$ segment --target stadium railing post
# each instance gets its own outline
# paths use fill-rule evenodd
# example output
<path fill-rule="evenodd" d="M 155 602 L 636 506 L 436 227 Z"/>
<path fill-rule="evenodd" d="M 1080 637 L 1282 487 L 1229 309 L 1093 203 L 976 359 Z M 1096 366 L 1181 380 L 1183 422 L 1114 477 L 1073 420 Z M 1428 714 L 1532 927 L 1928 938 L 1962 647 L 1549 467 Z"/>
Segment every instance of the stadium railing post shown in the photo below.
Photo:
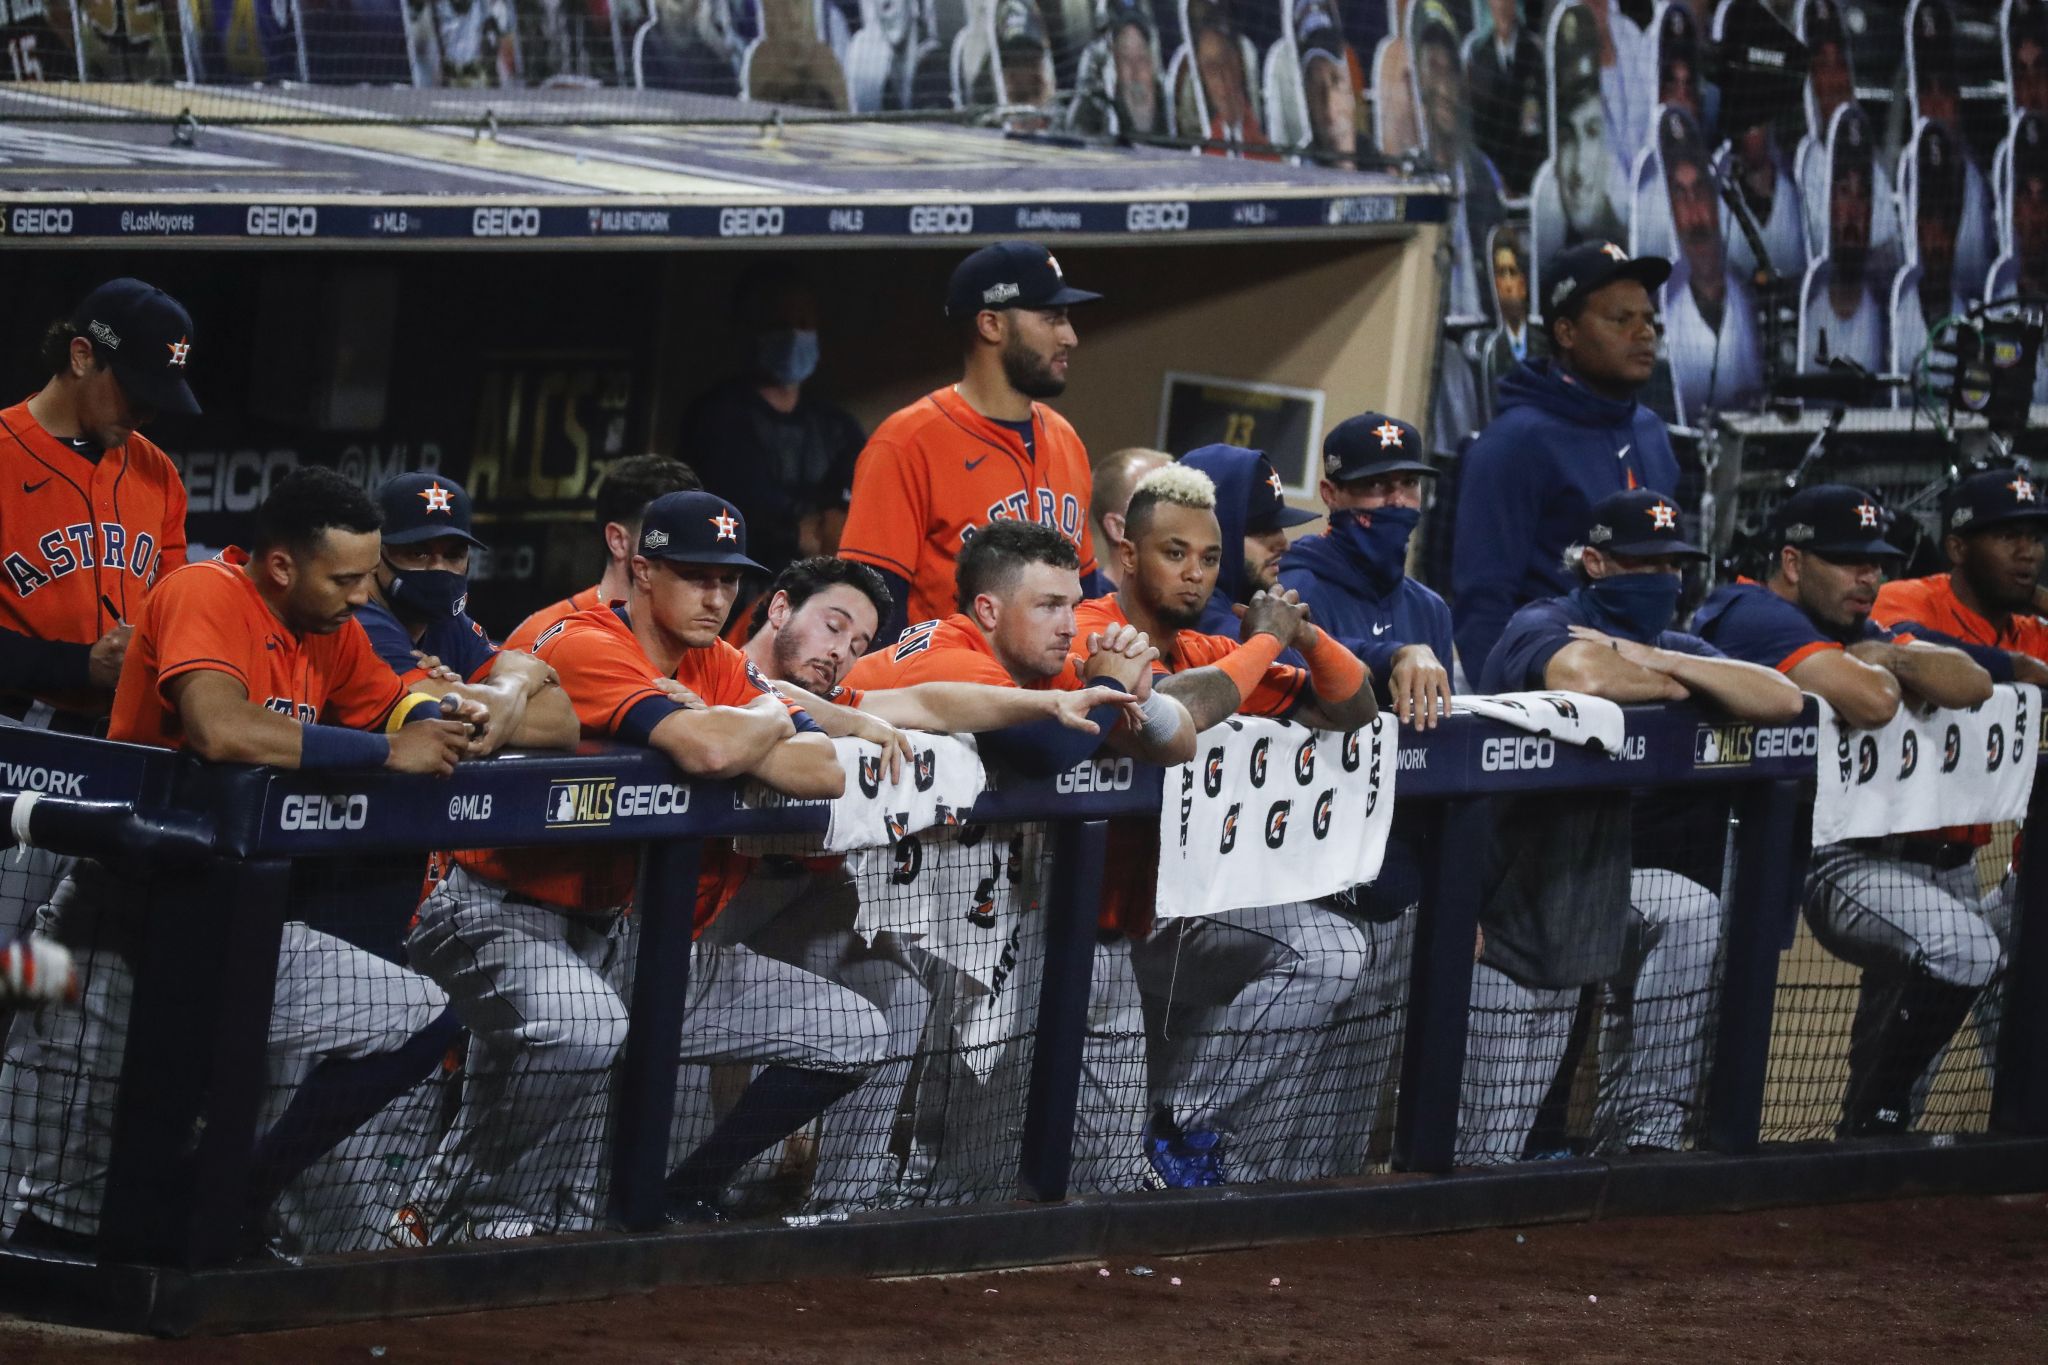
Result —
<path fill-rule="evenodd" d="M 1737 821 L 1733 872 L 1726 908 L 1725 971 L 1714 1034 L 1703 1137 L 1704 1145 L 1724 1153 L 1754 1153 L 1760 1138 L 1780 958 L 1798 913 L 1811 840 L 1802 806 L 1802 782 L 1770 781 L 1746 785 L 1734 802 Z"/>
<path fill-rule="evenodd" d="M 616 1226 L 628 1231 L 645 1231 L 664 1225 L 664 1193 L 689 971 L 702 843 L 696 839 L 670 839 L 643 845 L 633 912 L 640 920 L 631 998 L 629 1028 L 616 1080 L 610 1215 Z"/>
<path fill-rule="evenodd" d="M 2048 860 L 2036 846 L 2048 832 L 2048 787 L 2037 772 L 2025 827 L 2027 846 L 2020 857 L 2004 986 L 2003 1014 L 1994 1069 L 1990 1126 L 1996 1131 L 2018 1135 L 2048 1135 Z"/>
<path fill-rule="evenodd" d="M 1045 956 L 1020 1153 L 1019 1188 L 1024 1198 L 1040 1202 L 1064 1199 L 1068 1185 L 1105 857 L 1107 821 L 1067 821 L 1056 823 L 1046 903 Z"/>
<path fill-rule="evenodd" d="M 233 1262 L 242 1250 L 252 1147 L 265 1079 L 265 1054 L 290 881 L 290 863 L 280 860 L 232 861 L 220 859 L 199 870 L 155 880 L 139 919 L 138 955 L 122 1079 L 113 1117 L 106 1191 L 99 1228 L 102 1260 L 195 1268 Z"/>
<path fill-rule="evenodd" d="M 1396 1170 L 1442 1173 L 1452 1169 L 1456 1144 L 1459 1095 L 1467 1037 L 1476 926 L 1482 893 L 1478 852 L 1490 841 L 1493 811 L 1484 797 L 1445 801 L 1423 824 L 1423 886 L 1413 954 L 1398 1103 L 1391 1160 Z"/>

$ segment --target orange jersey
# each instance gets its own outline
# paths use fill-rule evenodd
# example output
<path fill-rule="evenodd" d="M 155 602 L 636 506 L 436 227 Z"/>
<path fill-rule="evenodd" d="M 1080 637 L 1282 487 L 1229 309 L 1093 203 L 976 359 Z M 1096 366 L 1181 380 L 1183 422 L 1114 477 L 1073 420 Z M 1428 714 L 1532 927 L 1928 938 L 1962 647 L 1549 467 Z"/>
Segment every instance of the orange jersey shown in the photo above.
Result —
<path fill-rule="evenodd" d="M 992 648 L 967 615 L 957 614 L 941 619 L 925 620 L 906 629 L 896 643 L 860 658 L 831 699 L 855 707 L 861 692 L 906 687 L 933 681 L 971 682 L 1004 687 L 1019 686 L 997 657 Z M 1082 685 L 1077 666 L 1071 661 L 1059 674 L 1022 685 L 1028 690 L 1075 690 Z"/>
<path fill-rule="evenodd" d="M 1141 938 L 1152 930 L 1159 854 L 1157 824 L 1149 817 L 1112 819 L 1108 833 L 1099 927 Z M 1276 663 L 1268 666 L 1259 684 L 1237 709 L 1239 714 L 1286 718 L 1310 695 L 1308 675 L 1302 668 Z M 1171 658 L 1164 653 L 1152 666 L 1156 677 L 1214 665 L 1241 647 L 1241 642 L 1184 629 L 1173 637 Z M 1115 593 L 1082 603 L 1077 610 L 1076 650 L 1084 649 L 1087 635 L 1130 623 Z"/>
<path fill-rule="evenodd" d="M 566 598 L 542 608 L 525 618 L 502 644 L 504 650 L 529 651 L 541 634 L 550 627 L 579 613 L 604 604 L 598 585 L 593 585 Z"/>
<path fill-rule="evenodd" d="M 90 645 L 120 622 L 135 623 L 153 582 L 186 563 L 186 493 L 176 468 L 162 450 L 138 433 L 93 463 L 44 430 L 30 415 L 26 401 L 0 412 L 0 560 L 6 580 L 0 591 L 0 626 L 32 638 Z M 99 709 L 105 701 L 75 696 L 49 699 L 69 709 Z"/>
<path fill-rule="evenodd" d="M 912 585 L 906 620 L 916 622 L 946 615 L 955 605 L 954 563 L 962 545 L 979 528 L 1000 520 L 1037 522 L 1059 530 L 1077 545 L 1084 578 L 1097 568 L 1087 514 L 1093 479 L 1086 449 L 1067 420 L 1042 404 L 1033 404 L 1035 459 L 1028 456 L 1019 433 L 978 413 L 948 385 L 889 416 L 876 430 L 859 457 L 838 556 L 899 575 Z"/>
<path fill-rule="evenodd" d="M 396 729 L 417 706 L 436 704 L 430 696 L 410 693 L 374 650 L 363 627 L 353 619 L 331 635 L 298 635 L 286 628 L 265 603 L 245 571 L 247 553 L 231 546 L 218 559 L 189 564 L 168 575 L 142 605 L 114 700 L 108 738 L 175 749 L 184 746 L 183 723 L 164 690 L 173 679 L 196 671 L 218 671 L 240 682 L 252 702 L 306 724 L 325 723 L 361 729 Z"/>
<path fill-rule="evenodd" d="M 1998 648 L 2048 662 L 2048 623 L 2029 613 L 2014 613 L 2003 630 L 1959 600 L 1949 574 L 1887 582 L 1880 588 L 1871 616 L 1881 625 L 1899 630 L 1916 628 L 1968 644 Z"/>
<path fill-rule="evenodd" d="M 576 711 L 585 738 L 617 738 L 644 745 L 659 722 L 683 708 L 656 686 L 664 676 L 646 654 L 619 611 L 606 605 L 577 612 L 542 633 L 532 653 L 554 667 Z M 626 845 L 595 847 L 458 851 L 453 860 L 522 898 L 570 912 L 602 912 L 630 905 L 637 869 L 637 855 Z M 673 676 L 710 706 L 744 706 L 773 690 L 737 650 L 719 640 L 706 648 L 686 651 Z M 733 895 L 752 864 L 722 843 L 706 843 L 700 870 L 695 929 L 700 932 Z"/>

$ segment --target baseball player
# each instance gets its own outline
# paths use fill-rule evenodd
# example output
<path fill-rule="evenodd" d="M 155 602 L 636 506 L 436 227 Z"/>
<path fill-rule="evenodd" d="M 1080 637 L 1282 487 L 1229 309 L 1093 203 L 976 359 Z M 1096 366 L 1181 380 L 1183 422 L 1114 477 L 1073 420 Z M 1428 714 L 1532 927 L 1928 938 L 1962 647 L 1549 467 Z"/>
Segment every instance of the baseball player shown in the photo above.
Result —
<path fill-rule="evenodd" d="M 1099 568 L 1106 590 L 1116 587 L 1117 564 L 1116 547 L 1122 540 L 1126 509 L 1137 483 L 1154 470 L 1172 462 L 1173 457 L 1167 452 L 1140 447 L 1129 447 L 1109 453 L 1094 469 L 1089 513 L 1091 534 L 1100 560 Z"/>
<path fill-rule="evenodd" d="M 921 952 L 887 931 L 864 943 L 852 928 L 858 897 L 838 858 L 797 864 L 765 862 L 755 870 L 707 935 L 707 941 L 739 942 L 851 988 L 884 1012 L 892 1031 L 886 1060 L 857 1094 L 833 1111 L 821 1141 L 810 1211 L 869 1207 L 902 1169 L 889 1147 L 899 1105 L 930 1009 L 931 993 L 922 980 L 936 969 Z M 805 708 L 829 735 L 854 734 L 873 739 L 900 758 L 912 754 L 911 744 L 893 727 L 953 733 L 981 733 L 1049 721 L 1087 736 L 1101 733 L 1088 714 L 1097 707 L 1128 709 L 1129 694 L 1106 688 L 1048 692 L 970 682 L 930 681 L 906 687 L 859 691 L 841 683 L 870 642 L 889 604 L 888 590 L 874 569 L 839 558 L 797 560 L 779 574 L 758 607 L 745 653 L 760 672 Z M 997 747 L 1036 747 L 1036 730 L 994 741 Z"/>
<path fill-rule="evenodd" d="M 2043 562 L 2048 513 L 2031 478 L 2019 470 L 1987 470 L 1962 480 L 1950 493 L 1943 506 L 1943 549 L 1952 567 L 1948 573 L 1882 584 L 1870 617 L 1881 626 L 1926 638 L 1943 638 L 1964 647 L 1995 680 L 2048 685 L 2048 625 L 2040 619 L 2037 583 Z M 2013 872 L 1997 894 L 1984 899 L 1985 916 L 2008 954 L 2012 943 Z M 1975 1016 L 1984 1056 L 1994 1056 L 2002 1014 L 1997 983 L 1981 994 Z M 1981 846 L 1993 837 L 1988 826 L 1946 831 L 1949 837 Z"/>
<path fill-rule="evenodd" d="M 195 329 L 179 302 L 137 279 L 117 279 L 99 287 L 45 334 L 39 355 L 49 379 L 37 393 L 0 414 L 0 661 L 0 722 L 85 733 L 99 728 L 110 705 L 133 622 L 152 583 L 185 562 L 186 493 L 174 465 L 138 428 L 161 414 L 195 414 L 200 410 L 186 379 Z M 71 860 L 23 845 L 8 853 L 0 898 L 0 942 L 20 933 L 70 865 Z"/>
<path fill-rule="evenodd" d="M 1280 559 L 1289 546 L 1286 530 L 1316 520 L 1314 513 L 1287 505 L 1280 477 L 1263 453 L 1231 445 L 1209 445 L 1189 452 L 1179 461 L 1209 478 L 1215 489 L 1214 510 L 1222 529 L 1222 552 L 1215 587 L 1196 626 L 1205 634 L 1235 637 L 1239 611 L 1256 593 L 1276 587 Z"/>
<path fill-rule="evenodd" d="M 618 458 L 605 467 L 595 491 L 595 506 L 605 566 L 598 583 L 528 615 L 503 643 L 506 650 L 530 651 L 535 640 L 549 627 L 581 611 L 625 599 L 631 583 L 631 563 L 638 541 L 643 510 L 652 500 L 667 493 L 700 490 L 703 485 L 692 468 L 680 460 L 654 453 Z"/>
<path fill-rule="evenodd" d="M 1696 868 L 1673 857 L 1699 838 L 1687 829 L 1726 829 L 1726 808 L 1708 798 L 1637 809 L 1626 901 L 1610 904 L 1597 885 L 1545 903 L 1493 896 L 1483 912 L 1484 950 L 1474 969 L 1473 1013 L 1460 1106 L 1460 1161 L 1476 1164 L 1518 1160 L 1561 1061 L 1583 984 L 1605 978 L 1608 997 L 1595 1142 L 1605 1151 L 1678 1149 L 1704 1092 L 1709 998 L 1722 935 L 1719 849 Z M 1596 503 L 1574 555 L 1580 586 L 1563 596 L 1527 605 L 1513 616 L 1481 673 L 1480 691 L 1567 690 L 1627 703 L 1696 697 L 1736 719 L 1780 725 L 1797 719 L 1804 703 L 1797 685 L 1766 667 L 1730 659 L 1697 637 L 1673 629 L 1685 566 L 1706 556 L 1686 540 L 1674 504 L 1662 493 L 1633 489 Z M 1552 833 L 1534 807 L 1503 806 L 1500 817 L 1540 838 Z M 1625 796 L 1611 812 L 1616 825 L 1628 818 Z"/>
<path fill-rule="evenodd" d="M 422 903 L 408 949 L 413 961 L 445 987 L 473 1036 L 460 1113 L 394 1229 L 402 1241 L 437 1244 L 550 1230 L 584 1210 L 555 1207 L 561 1177 L 594 1182 L 602 1145 L 585 1118 L 604 1088 L 628 1025 L 625 991 L 633 963 L 632 898 L 637 859 L 624 847 L 461 851 Z M 557 671 L 587 735 L 654 747 L 693 777 L 749 776 L 797 797 L 837 797 L 844 785 L 835 751 L 801 709 L 785 703 L 719 634 L 747 559 L 744 522 L 726 501 L 703 491 L 665 494 L 646 505 L 626 601 L 577 613 L 543 632 L 533 650 Z M 700 943 L 691 967 L 682 1051 L 685 1063 L 763 1066 L 731 1112 L 669 1177 L 670 1215 L 685 1220 L 716 1217 L 719 1198 L 741 1166 L 857 1088 L 883 1054 L 888 1028 L 876 1009 L 850 990 L 741 946 Z M 700 935 L 731 896 L 745 869 L 709 848 L 697 895 L 695 929 Z"/>
<path fill-rule="evenodd" d="M 1430 730 L 1449 712 L 1452 615 L 1440 596 L 1405 572 L 1408 547 L 1436 471 L 1420 459 L 1423 438 L 1413 425 L 1381 413 L 1365 412 L 1338 424 L 1325 438 L 1319 495 L 1329 512 L 1325 531 L 1295 539 L 1278 562 L 1279 586 L 1297 593 L 1317 624 L 1366 664 L 1380 702 L 1403 725 Z M 1420 899 L 1421 870 L 1416 851 L 1421 834 L 1414 809 L 1397 804 L 1381 873 L 1372 883 L 1355 889 L 1350 908 L 1373 943 L 1371 965 L 1338 1046 L 1356 1068 L 1341 1093 L 1358 1097 L 1364 1111 L 1352 1129 L 1369 1143 L 1385 1106 L 1399 1048 L 1401 1011 L 1405 1008 L 1413 932 Z M 1335 1158 L 1339 1171 L 1353 1170 L 1347 1153 Z"/>
<path fill-rule="evenodd" d="M 1347 916 L 1316 905 L 1296 902 L 1154 925 L 1151 870 L 1157 867 L 1156 826 L 1118 821 L 1107 862 L 1115 871 L 1104 890 L 1104 927 L 1129 939 L 1128 964 L 1111 964 L 1101 994 L 1113 1000 L 1118 978 L 1134 971 L 1144 1006 L 1151 1113 L 1142 1142 L 1161 1183 L 1173 1186 L 1278 1178 L 1293 1174 L 1286 1158 L 1329 1020 L 1356 989 L 1372 958 L 1366 934 Z M 1311 727 L 1344 731 L 1371 723 L 1378 710 L 1365 668 L 1352 653 L 1312 625 L 1292 593 L 1258 591 L 1243 614 L 1243 641 L 1201 633 L 1198 627 L 1228 543 L 1216 512 L 1216 484 L 1185 464 L 1155 472 L 1139 484 L 1127 511 L 1118 593 L 1082 604 L 1076 629 L 1098 634 L 1133 626 L 1161 643 L 1154 688 L 1184 704 L 1203 730 L 1236 713 L 1291 718 Z M 1276 662 L 1291 647 L 1308 662 L 1305 670 Z"/>
<path fill-rule="evenodd" d="M 365 599 L 378 556 L 377 509 L 356 486 L 330 470 L 304 467 L 280 481 L 259 509 L 253 545 L 169 573 L 141 607 L 112 711 L 109 738 L 188 751 L 202 760 L 310 769 L 376 768 L 445 775 L 464 757 L 487 714 L 471 702 L 446 719 L 434 696 L 410 692 L 375 655 L 353 613 Z M 37 929 L 75 955 L 81 986 L 80 1008 L 29 1015 L 10 1046 L 0 1090 L 15 1096 L 17 1244 L 88 1250 L 96 1231 L 132 992 L 136 916 L 147 911 L 149 892 L 116 864 L 82 859 L 39 914 Z M 270 1020 L 265 1133 L 252 1160 L 252 1215 L 294 1174 L 429 1071 L 453 1036 L 443 992 L 413 972 L 295 922 L 286 922 Z"/>
<path fill-rule="evenodd" d="M 1821 946 L 1864 970 L 1850 1046 L 1850 1075 L 1840 1130 L 1846 1136 L 1903 1132 L 1912 1125 L 1914 1087 L 2001 965 L 2002 953 L 1977 888 L 1973 842 L 1929 832 L 1843 842 L 1816 850 L 1806 886 L 1806 918 Z M 1772 557 L 1765 582 L 1740 581 L 1717 590 L 1699 610 L 1694 625 L 1703 637 L 1730 655 L 1774 667 L 1827 701 L 1848 726 L 1873 729 L 1889 722 L 1903 698 L 1932 707 L 1973 707 L 1990 697 L 1990 673 L 1963 652 L 1880 626 L 1870 618 L 1883 568 L 1899 558 L 1883 534 L 1890 516 L 1875 498 L 1854 487 L 1820 484 L 1789 497 L 1770 522 Z"/>
<path fill-rule="evenodd" d="M 408 685 L 453 676 L 442 692 L 473 698 L 489 706 L 503 742 L 524 747 L 565 748 L 574 746 L 580 730 L 573 709 L 547 668 L 526 652 L 502 652 L 467 611 L 470 548 L 483 545 L 471 532 L 471 501 L 461 485 L 435 474 L 400 474 L 385 481 L 376 494 L 383 521 L 381 559 L 370 586 L 370 599 L 357 614 L 378 654 Z"/>
<path fill-rule="evenodd" d="M 1613 242 L 1588 242 L 1561 251 L 1541 276 L 1552 357 L 1518 365 L 1500 384 L 1498 414 L 1459 462 L 1456 531 L 1453 547 L 1454 619 L 1458 653 L 1468 678 L 1479 673 L 1511 615 L 1524 604 L 1574 589 L 1573 577 L 1561 567 L 1563 551 L 1583 532 L 1592 505 L 1612 492 L 1641 487 L 1676 495 L 1679 471 L 1663 421 L 1636 399 L 1657 367 L 1656 311 L 1651 295 L 1672 273 L 1669 260 L 1631 256 Z"/>
<path fill-rule="evenodd" d="M 1184 762 L 1194 752 L 1195 730 L 1184 708 L 1150 686 L 1153 649 L 1143 633 L 1125 624 L 1086 634 L 1075 625 L 1080 600 L 1079 557 L 1071 540 L 1049 527 L 1006 521 L 992 524 L 964 546 L 956 568 L 956 614 L 909 627 L 894 646 L 863 656 L 845 682 L 866 697 L 935 682 L 971 682 L 1030 691 L 1068 691 L 1102 684 L 1129 694 L 1138 711 L 1124 722 L 1115 706 L 1097 706 L 1088 716 L 1118 752 L 1160 763 Z M 1023 1048 L 1007 1048 L 986 1080 L 973 1081 L 955 1038 L 943 1036 L 956 1018 L 956 1003 L 967 994 L 958 973 L 936 970 L 926 978 L 934 997 L 934 1050 L 945 1054 L 927 1066 L 919 1086 L 915 1143 L 922 1152 L 937 1154 L 932 1170 L 906 1169 L 906 1177 L 929 1181 L 930 1198 L 942 1198 L 962 1190 L 996 1190 L 1014 1175 L 1015 1146 L 1006 1144 L 1021 1120 Z M 1042 777 L 1070 768 L 1104 743 L 1099 735 L 1043 720 L 981 736 L 982 753 Z M 1035 982 L 1017 979 L 1037 961 L 1026 951 L 1005 988 L 1013 999 L 1029 999 Z M 952 1135 L 998 1135 L 999 1154 L 991 1158 L 985 1143 L 945 1141 Z M 1010 1163 L 1004 1171 L 984 1168 L 990 1159 Z"/>
<path fill-rule="evenodd" d="M 1067 310 L 1101 296 L 1066 284 L 1057 260 L 1040 245 L 1015 241 L 992 244 L 966 257 L 951 276 L 945 311 L 965 350 L 964 376 L 891 415 L 872 434 L 858 461 L 839 555 L 881 571 L 899 608 L 881 627 L 878 642 L 893 642 L 905 624 L 943 618 L 955 602 L 955 561 L 966 541 L 982 528 L 1006 520 L 1050 526 L 1076 545 L 1084 582 L 1096 575 L 1096 557 L 1086 516 L 1092 495 L 1088 453 L 1070 424 L 1042 402 L 1063 392 L 1077 336 Z"/>

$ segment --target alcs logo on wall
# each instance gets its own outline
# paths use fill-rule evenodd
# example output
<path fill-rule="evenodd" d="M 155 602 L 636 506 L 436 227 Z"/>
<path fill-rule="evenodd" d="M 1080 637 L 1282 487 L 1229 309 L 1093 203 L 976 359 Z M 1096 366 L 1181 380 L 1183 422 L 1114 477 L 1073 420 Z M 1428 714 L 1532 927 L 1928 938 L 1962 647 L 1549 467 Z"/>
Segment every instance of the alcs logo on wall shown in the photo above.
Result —
<path fill-rule="evenodd" d="M 610 823 L 615 812 L 616 778 L 605 777 L 554 781 L 550 783 L 545 806 L 545 823 L 548 828 L 558 828 L 603 825 Z"/>
<path fill-rule="evenodd" d="M 1696 729 L 1694 768 L 1715 768 L 1747 765 L 1756 759 L 1814 757 L 1820 752 L 1819 727 L 1810 725 L 1761 727 L 1752 724 L 1702 725 Z"/>

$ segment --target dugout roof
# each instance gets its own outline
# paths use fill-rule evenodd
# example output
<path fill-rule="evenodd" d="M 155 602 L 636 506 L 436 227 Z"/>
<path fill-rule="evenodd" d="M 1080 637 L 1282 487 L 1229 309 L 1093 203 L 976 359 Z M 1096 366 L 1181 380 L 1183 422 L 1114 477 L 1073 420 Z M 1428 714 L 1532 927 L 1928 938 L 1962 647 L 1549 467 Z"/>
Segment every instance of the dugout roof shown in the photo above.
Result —
<path fill-rule="evenodd" d="M 437 91 L 447 123 L 400 122 L 383 90 L 183 88 L 102 84 L 0 88 L 0 237 L 8 246 L 106 244 L 416 247 L 465 243 L 562 247 L 913 243 L 1023 235 L 1058 241 L 1402 236 L 1411 224 L 1443 221 L 1450 201 L 1445 181 L 1037 139 L 942 124 L 776 120 L 773 109 L 707 97 L 637 92 L 617 113 L 643 123 L 550 123 L 552 91 Z M 187 138 L 156 122 L 126 121 L 172 102 L 193 115 Z M 581 115 L 592 118 L 591 91 L 576 91 Z"/>

